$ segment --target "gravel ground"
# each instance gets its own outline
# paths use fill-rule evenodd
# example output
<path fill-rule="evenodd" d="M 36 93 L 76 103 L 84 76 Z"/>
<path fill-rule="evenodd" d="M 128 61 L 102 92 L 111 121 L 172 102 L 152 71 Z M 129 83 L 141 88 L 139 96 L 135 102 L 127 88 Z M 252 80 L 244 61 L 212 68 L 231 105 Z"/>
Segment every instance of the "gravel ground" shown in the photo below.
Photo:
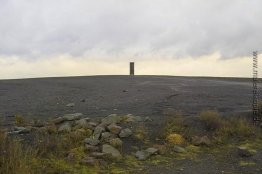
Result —
<path fill-rule="evenodd" d="M 188 115 L 193 115 L 198 113 L 205 109 L 216 109 L 222 113 L 227 113 L 249 112 L 251 108 L 252 94 L 252 84 L 250 79 L 232 78 L 208 78 L 186 77 L 160 76 L 92 76 L 88 77 L 47 78 L 35 79 L 11 80 L 0 80 L 0 116 L 7 120 L 18 113 L 30 118 L 46 119 L 59 116 L 67 113 L 80 112 L 91 117 L 103 116 L 114 113 L 121 114 L 126 114 L 130 113 L 143 116 L 148 116 L 158 121 L 162 119 L 163 110 L 170 108 L 181 111 Z M 75 107 L 71 108 L 65 106 L 69 103 L 75 103 Z"/>

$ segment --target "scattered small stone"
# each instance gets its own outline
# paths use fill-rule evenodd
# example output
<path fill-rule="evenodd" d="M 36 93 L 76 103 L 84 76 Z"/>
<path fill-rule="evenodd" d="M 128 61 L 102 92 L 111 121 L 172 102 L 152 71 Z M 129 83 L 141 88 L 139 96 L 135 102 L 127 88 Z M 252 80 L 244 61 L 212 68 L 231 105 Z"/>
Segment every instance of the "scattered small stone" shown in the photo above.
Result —
<path fill-rule="evenodd" d="M 66 120 L 62 117 L 57 117 L 59 118 L 55 118 L 53 121 L 54 124 L 59 124 L 65 121 Z"/>
<path fill-rule="evenodd" d="M 149 153 L 151 155 L 157 154 L 158 150 L 158 149 L 151 147 L 152 148 L 147 148 L 145 151 Z"/>
<path fill-rule="evenodd" d="M 85 119 L 88 123 L 91 119 L 89 117 L 85 117 L 87 118 L 82 118 Z"/>
<path fill-rule="evenodd" d="M 114 138 L 109 140 L 109 144 L 112 145 L 112 146 L 118 148 L 116 147 L 121 147 L 123 143 L 121 139 L 119 138 Z"/>
<path fill-rule="evenodd" d="M 202 146 L 200 145 L 206 146 L 210 146 L 211 144 L 211 143 L 210 139 L 206 136 L 200 137 L 196 136 L 192 138 L 192 143 L 197 146 Z"/>
<path fill-rule="evenodd" d="M 122 128 L 121 127 L 116 125 L 117 124 L 112 124 L 107 127 L 110 132 L 116 135 L 119 134 Z"/>
<path fill-rule="evenodd" d="M 119 137 L 123 138 L 128 137 L 132 135 L 132 131 L 128 128 L 124 129 L 123 128 L 119 134 Z"/>
<path fill-rule="evenodd" d="M 147 153 L 149 152 L 142 150 L 144 151 L 138 151 L 135 153 L 135 157 L 139 160 L 146 160 L 150 157 L 150 153 Z"/>
<path fill-rule="evenodd" d="M 67 122 L 63 123 L 63 124 L 59 126 L 58 131 L 59 132 L 71 132 L 71 128 L 72 130 L 71 125 L 69 122 Z"/>
<path fill-rule="evenodd" d="M 174 152 L 181 153 L 185 153 L 187 151 L 185 149 L 179 146 L 174 146 L 173 149 Z"/>
<path fill-rule="evenodd" d="M 14 129 L 14 131 L 21 131 L 27 129 L 24 127 L 15 126 Z"/>
<path fill-rule="evenodd" d="M 240 146 L 236 149 L 238 149 L 238 154 L 242 157 L 250 157 L 256 154 L 256 151 L 254 150 L 252 150 L 244 146 Z"/>
<path fill-rule="evenodd" d="M 70 103 L 65 106 L 69 107 L 74 107 L 75 105 L 75 103 Z"/>
<path fill-rule="evenodd" d="M 32 128 L 26 127 L 14 127 L 14 131 L 8 133 L 11 134 L 23 134 L 30 133 L 31 129 Z"/>
<path fill-rule="evenodd" d="M 138 122 L 142 122 L 143 121 L 142 117 L 138 116 L 135 116 L 131 114 L 127 114 L 129 115 L 125 115 L 123 118 L 123 122 L 129 123 Z"/>
<path fill-rule="evenodd" d="M 67 114 L 62 117 L 67 121 L 72 121 L 82 119 L 80 118 L 84 115 L 81 113 L 75 113 L 71 114 Z"/>
<path fill-rule="evenodd" d="M 102 147 L 102 152 L 108 154 L 110 154 L 113 158 L 118 160 L 123 158 L 122 157 L 122 156 L 120 152 L 115 148 L 110 145 L 106 144 L 105 143 Z"/>
<path fill-rule="evenodd" d="M 124 89 L 122 92 L 127 92 L 129 91 Z"/>
<path fill-rule="evenodd" d="M 81 102 L 85 102 L 87 100 L 83 99 L 82 98 Z"/>
<path fill-rule="evenodd" d="M 84 141 L 85 143 L 90 145 L 95 146 L 99 144 L 101 142 L 97 139 L 92 137 L 88 138 L 87 137 Z"/>
<path fill-rule="evenodd" d="M 148 117 L 145 117 L 144 121 L 147 122 L 152 122 L 154 120 L 152 119 L 151 118 L 147 116 Z"/>

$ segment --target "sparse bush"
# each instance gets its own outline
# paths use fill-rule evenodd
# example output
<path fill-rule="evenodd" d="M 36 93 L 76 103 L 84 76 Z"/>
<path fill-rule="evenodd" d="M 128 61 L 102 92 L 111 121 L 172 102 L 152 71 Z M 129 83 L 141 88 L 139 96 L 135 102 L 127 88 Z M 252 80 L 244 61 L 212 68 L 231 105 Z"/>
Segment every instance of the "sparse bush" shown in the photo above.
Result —
<path fill-rule="evenodd" d="M 185 139 L 179 134 L 173 133 L 169 135 L 168 135 L 166 139 L 168 142 L 169 143 L 175 145 L 181 145 L 185 144 Z"/>
<path fill-rule="evenodd" d="M 254 136 L 258 136 L 261 134 L 261 130 L 258 130 L 255 126 L 254 127 L 250 121 L 244 118 L 239 118 L 233 117 L 235 118 L 225 119 L 223 121 L 223 126 L 221 126 L 217 131 L 216 129 L 215 135 L 220 138 L 225 140 L 226 139 L 231 139 L 233 138 L 239 140 L 245 140 L 254 138 Z"/>
<path fill-rule="evenodd" d="M 185 116 L 178 112 L 172 112 L 172 114 L 169 113 L 166 118 L 166 121 L 164 125 L 164 137 L 166 137 L 171 134 L 174 133 L 178 133 L 182 135 L 186 140 L 189 140 L 195 135 L 196 131 L 194 126 L 192 125 L 190 125 L 186 122 L 190 119 L 189 118 L 188 116 Z"/>
<path fill-rule="evenodd" d="M 146 142 L 148 142 L 148 131 L 144 124 L 139 124 L 136 128 L 134 132 L 134 136 L 139 140 Z"/>
<path fill-rule="evenodd" d="M 184 116 L 180 113 L 173 113 L 172 111 L 173 114 L 168 113 L 166 118 L 166 122 L 164 127 L 165 131 L 165 134 L 168 135 L 175 132 L 184 132 L 185 128 L 184 123 L 183 125 L 184 120 Z"/>
<path fill-rule="evenodd" d="M 207 129 L 208 130 L 216 130 L 222 127 L 223 126 L 223 122 L 221 118 L 221 117 L 218 112 L 209 110 L 208 111 L 204 111 L 200 113 L 200 120 L 202 120 L 204 122 Z"/>
<path fill-rule="evenodd" d="M 15 124 L 18 126 L 25 126 L 25 122 L 26 123 L 24 118 L 21 114 L 17 114 L 16 116 L 15 114 Z"/>

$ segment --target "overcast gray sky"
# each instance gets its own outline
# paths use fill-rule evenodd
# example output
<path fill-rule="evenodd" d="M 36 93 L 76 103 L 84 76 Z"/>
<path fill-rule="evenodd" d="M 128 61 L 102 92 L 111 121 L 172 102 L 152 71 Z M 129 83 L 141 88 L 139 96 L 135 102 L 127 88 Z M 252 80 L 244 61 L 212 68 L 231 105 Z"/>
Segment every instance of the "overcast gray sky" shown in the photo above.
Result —
<path fill-rule="evenodd" d="M 262 0 L 146 0 L 0 0 L 0 78 L 19 78 L 53 76 L 112 74 L 128 74 L 128 61 L 136 61 L 139 74 L 197 75 L 220 76 L 249 76 L 251 71 L 250 57 L 253 50 L 261 51 L 262 39 Z"/>

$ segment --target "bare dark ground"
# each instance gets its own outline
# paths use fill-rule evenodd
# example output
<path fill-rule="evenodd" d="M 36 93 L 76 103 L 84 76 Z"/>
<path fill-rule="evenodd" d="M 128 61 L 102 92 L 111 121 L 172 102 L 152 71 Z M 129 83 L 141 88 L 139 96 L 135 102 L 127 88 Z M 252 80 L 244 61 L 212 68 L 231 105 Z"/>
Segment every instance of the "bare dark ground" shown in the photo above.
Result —
<path fill-rule="evenodd" d="M 126 114 L 130 113 L 143 116 L 148 116 L 156 120 L 161 120 L 162 112 L 167 108 L 172 108 L 181 111 L 189 115 L 194 115 L 205 109 L 216 109 L 222 113 L 230 113 L 247 112 L 251 110 L 252 92 L 252 86 L 251 79 L 223 78 L 200 78 L 182 77 L 160 76 L 136 76 L 132 77 L 126 76 L 93 76 L 89 77 L 48 78 L 36 79 L 14 80 L 0 80 L 0 116 L 5 117 L 12 116 L 19 113 L 26 117 L 32 118 L 45 119 L 56 117 L 67 113 L 80 112 L 91 117 L 103 116 L 114 113 L 121 114 Z M 66 107 L 67 104 L 73 102 L 77 106 L 70 108 Z M 80 101 L 85 99 L 85 103 Z"/>
<path fill-rule="evenodd" d="M 155 76 L 94 76 L 90 77 L 47 78 L 37 79 L 11 80 L 0 80 L 0 116 L 6 125 L 13 124 L 15 114 L 20 114 L 29 119 L 35 118 L 44 120 L 60 116 L 69 113 L 80 112 L 91 118 L 100 117 L 115 113 L 120 115 L 131 113 L 135 115 L 148 116 L 154 120 L 150 124 L 152 132 L 158 132 L 164 120 L 163 112 L 169 108 L 181 111 L 186 115 L 194 116 L 203 110 L 210 109 L 215 109 L 219 112 L 226 115 L 245 114 L 251 112 L 252 100 L 252 83 L 251 79 L 234 78 L 209 78 L 187 77 Z M 184 161 L 176 162 L 176 167 L 169 169 L 159 166 L 151 166 L 147 173 L 224 173 L 221 171 L 228 169 L 229 173 L 260 173 L 262 164 L 255 169 L 242 168 L 237 165 L 233 159 L 229 159 L 229 163 L 218 163 L 212 156 L 208 155 L 202 157 L 199 163 L 191 161 Z M 65 106 L 69 103 L 75 103 L 75 107 L 70 108 Z M 260 161 L 262 155 L 259 155 Z"/>

